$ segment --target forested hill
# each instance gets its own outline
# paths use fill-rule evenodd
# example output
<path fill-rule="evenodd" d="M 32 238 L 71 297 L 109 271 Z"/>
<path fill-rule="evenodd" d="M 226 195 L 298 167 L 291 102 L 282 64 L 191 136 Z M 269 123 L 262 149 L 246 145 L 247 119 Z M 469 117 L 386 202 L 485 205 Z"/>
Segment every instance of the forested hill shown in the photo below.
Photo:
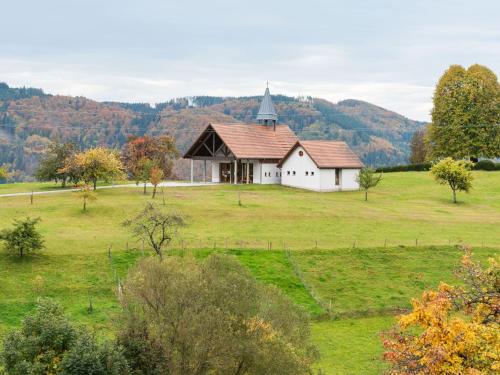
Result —
<path fill-rule="evenodd" d="M 71 140 L 84 149 L 97 144 L 120 148 L 130 135 L 153 134 L 170 134 L 175 136 L 180 150 L 184 151 L 208 122 L 255 122 L 261 96 L 231 98 L 203 96 L 188 98 L 179 98 L 152 106 L 140 103 L 124 103 L 98 102 L 82 97 L 74 97 L 45 94 L 42 90 L 30 88 L 12 88 L 0 82 L 0 165 L 9 164 L 19 180 L 28 178 L 32 173 L 42 153 L 51 140 Z M 335 104 L 320 98 L 297 98 L 278 95 L 272 97 L 279 116 L 279 122 L 288 124 L 301 139 L 337 139 L 346 141 L 366 164 L 380 166 L 407 162 L 409 154 L 409 141 L 414 131 L 423 127 L 424 123 L 410 120 L 395 113 L 365 102 L 349 99 Z"/>

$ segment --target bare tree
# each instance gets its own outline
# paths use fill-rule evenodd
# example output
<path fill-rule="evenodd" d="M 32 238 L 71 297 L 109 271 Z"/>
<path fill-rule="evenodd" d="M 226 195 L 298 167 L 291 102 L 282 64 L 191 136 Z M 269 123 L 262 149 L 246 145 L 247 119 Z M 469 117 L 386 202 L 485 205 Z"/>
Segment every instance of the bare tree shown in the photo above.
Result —
<path fill-rule="evenodd" d="M 128 220 L 123 223 L 126 227 L 130 227 L 132 232 L 135 236 L 146 240 L 160 258 L 163 261 L 163 250 L 178 234 L 178 229 L 186 225 L 184 217 L 179 213 L 174 211 L 167 213 L 162 210 L 155 204 L 151 203 L 147 203 L 143 210 L 134 217 Z"/>

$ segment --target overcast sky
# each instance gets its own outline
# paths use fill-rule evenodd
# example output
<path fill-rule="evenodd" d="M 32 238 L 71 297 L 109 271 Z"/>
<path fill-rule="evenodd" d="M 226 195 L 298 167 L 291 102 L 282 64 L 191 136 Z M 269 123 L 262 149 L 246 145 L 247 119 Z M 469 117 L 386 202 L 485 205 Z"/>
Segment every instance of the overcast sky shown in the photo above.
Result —
<path fill-rule="evenodd" d="M 201 95 L 262 95 L 267 79 L 272 93 L 321 97 L 335 102 L 347 98 L 365 100 L 418 120 L 428 120 L 434 86 L 442 72 L 451 64 L 469 65 L 475 63 L 486 65 L 498 74 L 500 70 L 500 0 L 421 0 L 338 1 L 334 0 L 266 1 L 112 0 L 16 0 L 0 2 L 0 80 L 12 86 L 35 86 L 54 94 L 82 95 L 93 99 L 156 103 L 180 96 Z"/>

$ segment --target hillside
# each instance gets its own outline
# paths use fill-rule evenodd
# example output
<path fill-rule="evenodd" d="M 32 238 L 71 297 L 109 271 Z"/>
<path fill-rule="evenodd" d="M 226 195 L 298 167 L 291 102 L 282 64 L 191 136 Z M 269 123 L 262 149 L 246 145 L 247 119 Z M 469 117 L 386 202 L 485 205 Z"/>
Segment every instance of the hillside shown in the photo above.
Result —
<path fill-rule="evenodd" d="M 189 98 L 180 98 L 157 104 L 153 107 L 148 104 L 130 103 L 97 102 L 83 97 L 73 97 L 45 94 L 41 89 L 23 88 L 11 88 L 5 84 L 0 84 L 0 164 L 9 164 L 16 180 L 29 179 L 46 145 L 53 139 L 75 142 L 81 149 L 100 144 L 120 148 L 129 136 L 148 134 L 170 134 L 175 136 L 180 152 L 184 151 L 208 122 L 254 122 L 261 97 L 224 98 L 204 96 Z M 301 139 L 338 139 L 346 141 L 366 164 L 380 166 L 407 162 L 409 152 L 409 141 L 414 131 L 422 127 L 423 123 L 410 120 L 395 113 L 365 102 L 354 100 L 346 100 L 335 104 L 319 98 L 294 98 L 276 94 L 273 98 L 281 122 L 289 125 Z M 180 160 L 177 169 L 178 177 L 186 177 Z"/>
<path fill-rule="evenodd" d="M 381 184 L 371 192 L 369 201 L 364 203 L 363 192 L 317 193 L 278 186 L 250 185 L 226 185 L 164 189 L 166 208 L 187 214 L 187 224 L 171 247 L 172 254 L 191 255 L 201 259 L 214 251 L 233 254 L 259 281 L 277 286 L 297 304 L 312 315 L 313 338 L 321 353 L 320 367 L 324 374 L 380 374 L 384 367 L 381 358 L 382 348 L 379 333 L 393 325 L 394 313 L 410 306 L 410 298 L 419 296 L 424 289 L 436 288 L 440 281 L 455 283 L 453 272 L 463 253 L 456 244 L 467 243 L 472 245 L 475 258 L 483 261 L 498 254 L 500 242 L 496 229 L 500 220 L 500 173 L 474 171 L 474 188 L 470 194 L 459 194 L 460 204 L 452 204 L 449 188 L 434 183 L 429 173 L 388 173 Z M 74 321 L 92 326 L 100 335 L 113 335 L 115 315 L 120 311 L 116 296 L 117 275 L 123 281 L 129 267 L 142 256 L 141 245 L 122 224 L 151 200 L 151 196 L 142 194 L 141 187 L 97 190 L 97 200 L 91 203 L 87 212 L 81 211 L 81 201 L 72 193 L 36 196 L 31 206 L 28 196 L 0 197 L 0 230 L 9 227 L 13 219 L 28 216 L 42 218 L 39 226 L 47 247 L 41 252 L 22 259 L 0 250 L 0 339 L 8 329 L 19 326 L 24 315 L 31 310 L 39 296 L 56 298 Z M 0 192 L 26 190 L 23 183 L 0 186 Z M 94 311 L 86 310 L 91 296 Z M 242 207 L 236 202 L 240 192 Z M 267 250 L 270 241 L 273 250 Z"/>

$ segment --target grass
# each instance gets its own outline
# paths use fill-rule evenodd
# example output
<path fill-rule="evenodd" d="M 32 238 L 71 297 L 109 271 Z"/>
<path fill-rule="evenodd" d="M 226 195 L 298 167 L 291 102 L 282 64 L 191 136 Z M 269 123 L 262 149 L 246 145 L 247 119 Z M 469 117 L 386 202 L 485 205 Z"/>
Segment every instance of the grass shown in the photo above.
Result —
<path fill-rule="evenodd" d="M 476 256 L 481 259 L 497 254 L 500 243 L 498 228 L 500 221 L 500 172 L 474 172 L 474 190 L 469 194 L 459 194 L 460 204 L 451 204 L 451 193 L 446 187 L 435 184 L 427 173 L 388 173 L 379 187 L 369 194 L 369 202 L 364 202 L 362 192 L 315 193 L 276 186 L 214 186 L 173 188 L 165 189 L 166 208 L 178 210 L 188 215 L 188 226 L 182 232 L 182 245 L 197 257 L 204 257 L 214 250 L 233 254 L 258 280 L 276 285 L 314 317 L 313 338 L 322 353 L 321 367 L 326 374 L 380 373 L 384 367 L 379 357 L 382 351 L 378 333 L 392 325 L 394 310 L 408 307 L 410 298 L 419 296 L 422 290 L 436 287 L 440 281 L 454 282 L 452 271 L 462 254 L 455 244 L 465 242 L 473 244 Z M 90 205 L 86 214 L 81 209 L 81 203 L 74 193 L 35 196 L 34 204 L 30 206 L 28 197 L 0 197 L 0 229 L 9 227 L 12 219 L 25 216 L 42 217 L 40 228 L 46 240 L 46 249 L 41 253 L 21 259 L 0 251 L 0 333 L 19 325 L 24 315 L 31 310 L 38 296 L 50 296 L 60 301 L 73 319 L 93 327 L 100 332 L 113 332 L 113 315 L 120 311 L 114 294 L 117 277 L 124 279 L 128 269 L 141 255 L 140 246 L 120 224 L 143 206 L 151 198 L 141 194 L 141 189 L 121 188 L 98 190 L 98 200 Z M 34 185 L 17 184 L 9 187 L 9 192 L 30 191 Z M 325 320 L 325 306 L 331 306 L 335 320 Z M 243 207 L 238 207 L 237 192 L 241 192 Z M 89 295 L 95 309 L 88 313 Z M 284 248 L 291 249 L 291 258 L 287 257 Z M 0 194 L 6 191 L 5 185 L 0 185 Z M 112 259 L 108 259 L 108 250 L 111 245 Z M 266 250 L 270 241 L 273 251 Z"/>

